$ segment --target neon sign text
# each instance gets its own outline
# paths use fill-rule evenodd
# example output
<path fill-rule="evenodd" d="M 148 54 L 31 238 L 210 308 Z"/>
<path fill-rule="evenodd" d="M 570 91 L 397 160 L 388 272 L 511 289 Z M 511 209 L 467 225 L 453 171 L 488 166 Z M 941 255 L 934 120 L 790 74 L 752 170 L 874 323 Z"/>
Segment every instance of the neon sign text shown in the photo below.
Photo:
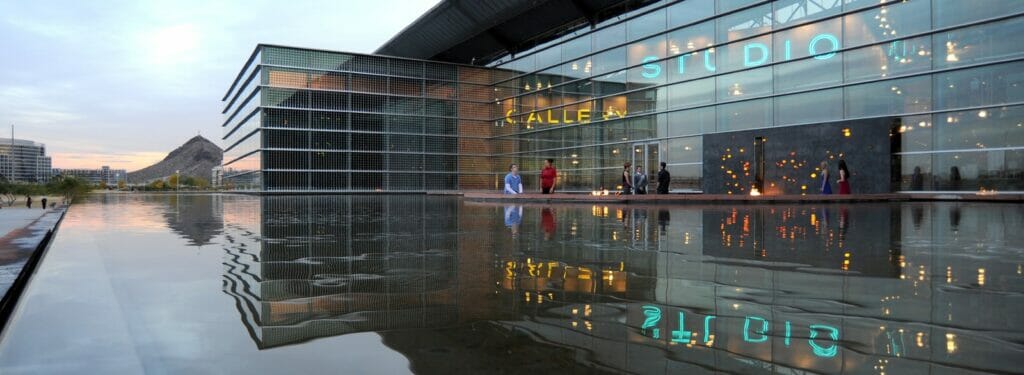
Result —
<path fill-rule="evenodd" d="M 808 333 L 806 343 L 814 355 L 823 358 L 832 358 L 838 354 L 838 344 L 840 336 L 839 329 L 833 326 L 822 324 L 811 324 L 807 326 Z M 760 316 L 744 316 L 742 336 L 744 342 L 758 344 L 768 342 L 772 322 Z M 641 333 L 654 339 L 660 339 L 662 330 L 663 319 L 661 307 L 649 305 L 643 305 L 642 310 L 644 320 L 640 327 Z M 693 332 L 686 328 L 685 311 L 678 311 L 678 329 L 672 330 L 670 340 L 677 343 L 690 344 L 696 343 Z M 701 345 L 712 346 L 714 342 L 714 328 L 710 323 L 718 317 L 712 315 L 706 315 L 703 320 Z M 783 344 L 787 347 L 791 346 L 793 331 L 793 324 L 788 320 L 783 322 Z"/>
<path fill-rule="evenodd" d="M 815 35 L 807 44 L 807 53 L 815 59 L 820 60 L 826 60 L 835 56 L 841 47 L 840 40 L 834 35 L 826 33 Z M 771 57 L 771 49 L 765 43 L 754 42 L 743 45 L 743 67 L 755 67 L 768 63 Z M 642 59 L 641 76 L 646 79 L 655 79 L 661 76 L 663 70 L 661 65 L 655 62 L 660 59 L 656 56 L 647 56 Z M 713 49 L 703 50 L 703 67 L 708 72 L 714 72 L 718 69 L 714 64 Z M 685 74 L 686 59 L 697 55 L 701 52 L 693 52 L 680 55 L 676 58 L 678 76 Z M 791 40 L 784 40 L 783 45 L 783 61 L 792 60 L 792 44 Z"/>

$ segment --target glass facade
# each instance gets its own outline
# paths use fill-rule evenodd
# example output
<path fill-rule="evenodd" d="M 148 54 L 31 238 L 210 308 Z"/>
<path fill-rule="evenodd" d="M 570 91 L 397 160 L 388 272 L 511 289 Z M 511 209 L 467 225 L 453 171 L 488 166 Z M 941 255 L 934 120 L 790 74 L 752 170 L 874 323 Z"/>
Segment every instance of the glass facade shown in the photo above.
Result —
<path fill-rule="evenodd" d="M 5 138 L 0 140 L 0 179 L 15 182 L 48 182 L 53 174 L 51 157 L 46 154 L 46 148 L 44 144 L 39 143 L 28 140 Z"/>
<path fill-rule="evenodd" d="M 517 150 L 497 153 L 495 159 L 519 162 L 527 173 L 527 184 L 536 184 L 536 172 L 545 158 L 555 158 L 569 189 L 585 190 L 616 185 L 623 163 L 644 164 L 651 174 L 657 169 L 650 161 L 666 161 L 673 176 L 672 190 L 701 190 L 701 134 L 872 118 L 891 117 L 902 148 L 892 150 L 899 177 L 893 177 L 892 190 L 1024 191 L 1024 106 L 1024 50 L 1017 35 L 1024 30 L 1024 2 L 991 0 L 968 2 L 953 0 L 823 0 L 734 1 L 690 0 L 657 2 L 626 16 L 609 20 L 587 33 L 570 33 L 557 42 L 495 61 L 491 66 L 510 71 L 511 78 L 495 82 L 501 95 L 495 98 L 508 113 L 500 122 L 516 126 L 517 132 L 494 139 L 519 144 Z M 548 113 L 555 113 L 553 120 L 582 118 L 586 121 L 548 121 Z"/>
<path fill-rule="evenodd" d="M 269 192 L 370 192 L 374 191 L 411 192 L 457 189 L 461 187 L 489 188 L 493 176 L 486 139 L 490 133 L 489 69 L 384 57 L 260 45 L 224 99 L 224 183 L 228 188 Z"/>
<path fill-rule="evenodd" d="M 689 0 L 655 2 L 590 27 L 553 33 L 564 35 L 530 50 L 504 56 L 483 67 L 265 46 L 260 46 L 225 97 L 225 180 L 257 190 L 397 191 L 495 189 L 510 163 L 519 163 L 528 187 L 536 186 L 543 159 L 555 159 L 563 191 L 617 188 L 623 163 L 642 165 L 654 174 L 658 162 L 666 162 L 673 175 L 672 190 L 703 191 L 704 134 L 888 117 L 899 146 L 894 148 L 892 190 L 1024 191 L 1024 68 L 1024 52 L 1017 35 L 1024 30 L 1024 2 L 1011 0 L 958 1 L 954 0 L 779 0 L 775 1 Z"/>

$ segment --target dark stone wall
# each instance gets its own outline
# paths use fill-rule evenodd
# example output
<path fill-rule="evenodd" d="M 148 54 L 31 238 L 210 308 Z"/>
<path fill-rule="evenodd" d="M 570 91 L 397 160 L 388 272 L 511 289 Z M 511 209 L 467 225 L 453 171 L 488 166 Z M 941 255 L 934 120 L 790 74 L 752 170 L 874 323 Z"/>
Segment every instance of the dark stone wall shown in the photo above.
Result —
<path fill-rule="evenodd" d="M 748 194 L 755 183 L 755 138 L 764 137 L 765 174 L 763 194 L 818 194 L 821 181 L 819 166 L 822 160 L 828 160 L 832 192 L 838 193 L 838 160 L 845 160 L 851 173 L 850 181 L 852 193 L 887 193 L 891 191 L 892 149 L 890 135 L 893 119 L 883 118 L 798 126 L 783 127 L 703 135 L 703 192 L 710 194 Z"/>

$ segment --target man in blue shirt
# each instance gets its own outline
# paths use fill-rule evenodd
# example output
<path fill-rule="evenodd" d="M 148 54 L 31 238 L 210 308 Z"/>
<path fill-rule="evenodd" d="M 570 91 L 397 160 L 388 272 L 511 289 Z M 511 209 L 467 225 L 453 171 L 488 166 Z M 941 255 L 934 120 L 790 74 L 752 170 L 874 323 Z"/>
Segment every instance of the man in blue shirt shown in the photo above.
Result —
<path fill-rule="evenodd" d="M 518 164 L 510 164 L 510 172 L 505 176 L 504 181 L 504 194 L 521 194 L 523 191 L 523 187 L 521 177 L 518 173 Z"/>

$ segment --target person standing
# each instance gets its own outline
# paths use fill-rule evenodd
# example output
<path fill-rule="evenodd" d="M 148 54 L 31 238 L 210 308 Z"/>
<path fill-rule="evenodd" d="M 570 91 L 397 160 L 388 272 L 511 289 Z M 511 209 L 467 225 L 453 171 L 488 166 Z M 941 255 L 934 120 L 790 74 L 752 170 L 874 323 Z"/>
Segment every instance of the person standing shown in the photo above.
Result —
<path fill-rule="evenodd" d="M 660 165 L 657 178 L 658 181 L 657 194 L 668 194 L 671 178 L 670 174 L 667 170 L 667 166 L 666 162 L 660 162 Z"/>
<path fill-rule="evenodd" d="M 633 177 L 631 171 L 631 163 L 627 161 L 624 165 L 624 169 L 621 176 L 622 178 L 622 194 L 631 194 L 633 186 Z"/>
<path fill-rule="evenodd" d="M 832 190 L 830 184 L 829 178 L 828 163 L 827 161 L 822 161 L 820 167 L 821 171 L 822 181 L 820 188 L 820 193 L 826 195 L 832 194 Z"/>
<path fill-rule="evenodd" d="M 847 195 L 851 194 L 851 190 L 849 180 L 849 171 L 847 166 L 844 160 L 840 160 L 838 165 L 839 177 L 838 181 L 839 191 L 839 195 Z"/>
<path fill-rule="evenodd" d="M 518 165 L 513 163 L 509 168 L 510 172 L 505 176 L 504 181 L 504 193 L 507 194 L 517 195 L 523 193 L 523 188 L 521 176 L 518 173 Z"/>
<path fill-rule="evenodd" d="M 645 174 L 642 166 L 637 166 L 635 172 L 636 170 L 633 180 L 633 186 L 635 194 L 647 194 L 648 180 L 647 175 Z"/>
<path fill-rule="evenodd" d="M 31 209 L 32 207 L 32 199 L 30 195 L 26 195 L 26 200 L 27 208 Z"/>
<path fill-rule="evenodd" d="M 550 194 L 554 193 L 557 176 L 557 169 L 553 166 L 554 160 L 552 159 L 546 159 L 540 175 L 542 194 Z"/>
<path fill-rule="evenodd" d="M 42 209 L 44 209 L 45 210 L 47 206 L 47 201 L 49 200 L 45 197 L 44 196 L 41 200 L 42 205 Z"/>

